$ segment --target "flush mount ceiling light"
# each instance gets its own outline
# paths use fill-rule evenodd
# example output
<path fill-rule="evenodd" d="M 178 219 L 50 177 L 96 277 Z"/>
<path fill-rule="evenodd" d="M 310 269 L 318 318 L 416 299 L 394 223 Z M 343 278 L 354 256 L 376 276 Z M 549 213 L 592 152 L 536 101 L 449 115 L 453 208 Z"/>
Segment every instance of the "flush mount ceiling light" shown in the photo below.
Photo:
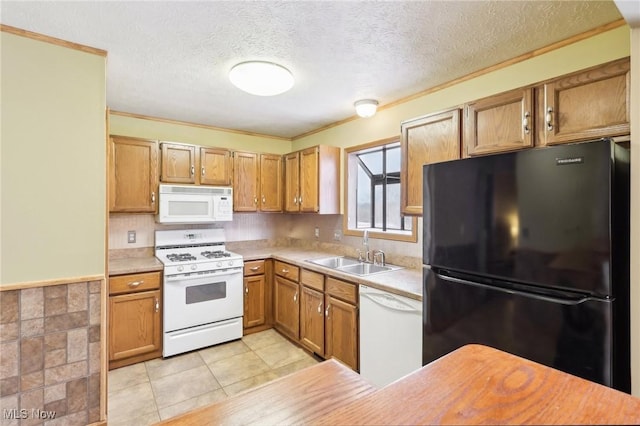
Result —
<path fill-rule="evenodd" d="M 361 117 L 366 118 L 375 115 L 377 109 L 378 103 L 376 100 L 370 99 L 365 99 L 354 102 L 354 104 L 357 114 Z"/>
<path fill-rule="evenodd" d="M 235 86 L 244 91 L 251 94 L 261 96 L 273 96 L 287 91 L 294 85 L 294 78 L 290 71 L 283 67 L 274 63 L 262 61 L 248 61 L 237 64 L 230 70 L 229 75 L 230 80 Z"/>

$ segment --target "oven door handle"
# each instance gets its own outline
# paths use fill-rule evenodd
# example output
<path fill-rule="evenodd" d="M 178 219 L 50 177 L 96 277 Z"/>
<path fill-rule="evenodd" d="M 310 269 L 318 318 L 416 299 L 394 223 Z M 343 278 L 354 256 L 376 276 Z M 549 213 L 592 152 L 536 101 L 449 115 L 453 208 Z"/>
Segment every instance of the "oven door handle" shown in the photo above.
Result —
<path fill-rule="evenodd" d="M 203 279 L 209 279 L 213 278 L 218 279 L 225 277 L 242 276 L 243 272 L 243 268 L 237 268 L 233 269 L 220 271 L 211 271 L 208 273 L 189 273 L 185 274 L 165 275 L 163 280 L 166 282 L 187 282 Z"/>

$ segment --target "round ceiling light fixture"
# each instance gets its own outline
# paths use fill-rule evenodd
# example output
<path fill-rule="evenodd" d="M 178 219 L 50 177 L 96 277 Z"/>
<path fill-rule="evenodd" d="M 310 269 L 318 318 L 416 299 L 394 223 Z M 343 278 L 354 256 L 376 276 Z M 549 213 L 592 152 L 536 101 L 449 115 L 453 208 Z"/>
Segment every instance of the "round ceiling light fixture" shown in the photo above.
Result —
<path fill-rule="evenodd" d="M 354 106 L 358 115 L 359 116 L 365 118 L 372 117 L 376 112 L 378 104 L 377 100 L 369 99 L 365 99 L 354 102 Z"/>
<path fill-rule="evenodd" d="M 261 96 L 271 96 L 283 93 L 289 90 L 294 84 L 294 78 L 290 71 L 283 67 L 274 63 L 263 61 L 247 61 L 236 65 L 229 71 L 229 79 L 235 86 L 244 91 L 251 94 Z"/>

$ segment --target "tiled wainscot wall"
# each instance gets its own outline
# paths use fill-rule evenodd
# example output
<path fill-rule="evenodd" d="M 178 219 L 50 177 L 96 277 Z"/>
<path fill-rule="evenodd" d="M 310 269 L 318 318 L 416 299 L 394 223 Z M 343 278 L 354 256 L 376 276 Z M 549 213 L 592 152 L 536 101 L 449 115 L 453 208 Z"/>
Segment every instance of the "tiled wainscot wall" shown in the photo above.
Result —
<path fill-rule="evenodd" d="M 0 291 L 0 408 L 0 425 L 86 425 L 100 420 L 100 407 L 101 295 L 102 281 L 93 281 L 5 291 Z"/>

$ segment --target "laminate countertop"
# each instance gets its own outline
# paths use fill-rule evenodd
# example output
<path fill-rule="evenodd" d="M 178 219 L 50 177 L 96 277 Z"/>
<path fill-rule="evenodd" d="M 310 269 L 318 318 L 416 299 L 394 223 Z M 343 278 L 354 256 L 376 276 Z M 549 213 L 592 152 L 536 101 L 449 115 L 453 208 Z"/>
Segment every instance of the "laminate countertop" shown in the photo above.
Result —
<path fill-rule="evenodd" d="M 241 255 L 245 261 L 271 258 L 292 264 L 302 268 L 311 270 L 358 284 L 365 285 L 417 300 L 422 300 L 423 287 L 422 282 L 422 270 L 406 268 L 365 276 L 358 276 L 341 272 L 335 269 L 324 267 L 307 261 L 307 260 L 333 256 L 337 256 L 335 253 L 296 248 L 269 247 L 265 248 L 237 249 L 232 250 Z"/>
<path fill-rule="evenodd" d="M 413 373 L 383 388 L 375 390 L 357 374 L 335 361 L 327 361 L 219 402 L 162 422 L 167 425 L 266 424 L 386 425 L 451 424 L 640 424 L 640 399 L 629 395 L 489 347 L 478 345 L 467 345 L 425 366 Z"/>
<path fill-rule="evenodd" d="M 114 259 L 109 259 L 108 266 L 109 276 L 149 272 L 162 271 L 163 269 L 163 265 L 155 256 L 150 256 L 148 257 L 133 257 Z"/>

